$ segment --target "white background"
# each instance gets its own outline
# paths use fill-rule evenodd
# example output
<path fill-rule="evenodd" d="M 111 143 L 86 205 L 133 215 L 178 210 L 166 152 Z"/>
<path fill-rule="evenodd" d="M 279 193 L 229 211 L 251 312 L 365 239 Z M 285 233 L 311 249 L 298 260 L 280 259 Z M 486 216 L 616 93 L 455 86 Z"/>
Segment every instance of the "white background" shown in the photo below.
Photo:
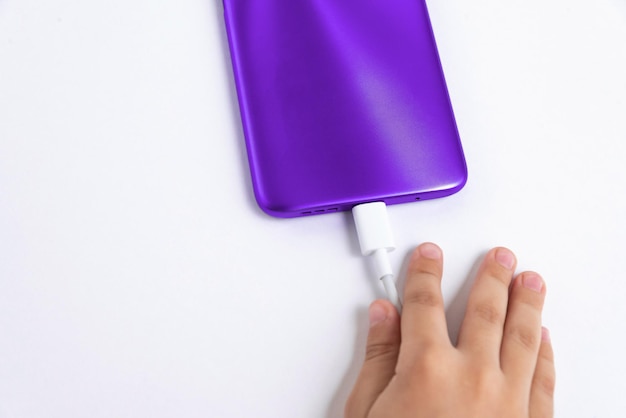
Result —
<path fill-rule="evenodd" d="M 383 293 L 358 253 L 350 215 L 341 213 L 289 220 L 273 219 L 263 214 L 254 203 L 219 0 L 0 0 L 0 417 L 316 417 L 339 417 L 363 355 L 368 303 Z M 457 329 L 474 266 L 489 247 L 506 244 L 517 253 L 521 269 L 535 269 L 544 275 L 549 291 L 543 322 L 552 330 L 557 362 L 556 417 L 623 417 L 626 410 L 626 255 L 626 189 L 626 4 L 625 0 L 428 1 L 470 172 L 467 187 L 454 197 L 389 208 L 399 247 L 392 258 L 399 272 L 410 250 L 424 240 L 440 243 L 447 259 L 443 288 L 453 335 Z"/>

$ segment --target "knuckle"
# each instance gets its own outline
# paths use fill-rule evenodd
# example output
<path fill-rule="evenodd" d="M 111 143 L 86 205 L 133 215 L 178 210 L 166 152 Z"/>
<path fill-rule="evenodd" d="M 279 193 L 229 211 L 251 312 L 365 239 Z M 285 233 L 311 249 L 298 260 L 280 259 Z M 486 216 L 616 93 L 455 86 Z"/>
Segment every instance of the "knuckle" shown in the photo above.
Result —
<path fill-rule="evenodd" d="M 438 281 L 440 281 L 441 273 L 438 267 L 433 265 L 423 265 L 419 264 L 421 265 L 412 266 L 409 271 L 410 275 L 414 277 L 417 276 L 422 279 L 428 279 Z"/>
<path fill-rule="evenodd" d="M 507 335 L 513 342 L 517 344 L 525 350 L 534 352 L 538 349 L 540 336 L 537 331 L 526 327 L 517 327 L 510 330 Z"/>
<path fill-rule="evenodd" d="M 554 373 L 546 373 L 538 376 L 535 376 L 534 383 L 537 389 L 549 396 L 553 396 L 555 389 L 556 381 Z"/>
<path fill-rule="evenodd" d="M 419 341 L 406 341 L 401 344 L 400 353 L 397 364 L 398 368 L 397 373 L 400 373 L 403 369 L 412 372 L 416 370 L 421 370 L 444 363 L 447 355 L 447 347 L 434 337 L 426 335 L 427 336 L 420 337 Z"/>
<path fill-rule="evenodd" d="M 419 290 L 410 292 L 405 296 L 404 305 L 415 305 L 433 308 L 440 307 L 442 306 L 442 299 L 439 294 L 433 291 L 429 290 Z"/>
<path fill-rule="evenodd" d="M 503 323 L 504 319 L 504 314 L 492 303 L 479 303 L 471 309 L 472 314 L 489 324 L 496 325 Z"/>
<path fill-rule="evenodd" d="M 397 356 L 398 350 L 397 344 L 384 342 L 376 343 L 368 344 L 366 348 L 365 361 L 370 361 L 380 359 L 385 359 Z"/>
<path fill-rule="evenodd" d="M 526 306 L 535 311 L 541 311 L 543 306 L 543 295 L 535 292 L 516 292 L 514 303 L 518 303 L 524 306 Z"/>
<path fill-rule="evenodd" d="M 508 290 L 511 283 L 512 278 L 512 274 L 507 271 L 501 272 L 503 271 L 494 271 L 492 270 L 487 272 L 485 276 L 485 280 L 488 280 L 502 286 Z"/>
<path fill-rule="evenodd" d="M 446 357 L 441 353 L 445 352 L 438 345 L 430 343 L 426 345 L 422 344 L 419 349 L 420 353 L 418 356 L 413 356 L 410 360 L 398 363 L 395 371 L 397 375 L 402 377 L 409 381 L 413 381 L 416 379 L 423 382 L 436 382 L 444 380 L 449 375 L 447 367 Z"/>
<path fill-rule="evenodd" d="M 547 349 L 543 347 L 542 347 L 539 352 L 539 359 L 554 368 L 554 356 L 551 347 L 547 347 Z"/>
<path fill-rule="evenodd" d="M 485 400 L 490 402 L 497 398 L 501 389 L 500 385 L 493 384 L 500 381 L 500 377 L 495 370 L 482 370 L 476 373 L 476 379 L 473 384 L 475 392 L 478 398 Z"/>

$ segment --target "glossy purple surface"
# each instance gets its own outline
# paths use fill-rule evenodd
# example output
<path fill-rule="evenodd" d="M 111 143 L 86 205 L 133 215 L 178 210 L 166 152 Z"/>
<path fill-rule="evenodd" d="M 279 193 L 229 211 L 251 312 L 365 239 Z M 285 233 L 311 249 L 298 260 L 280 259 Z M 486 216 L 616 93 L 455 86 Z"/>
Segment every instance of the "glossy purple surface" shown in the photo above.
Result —
<path fill-rule="evenodd" d="M 289 217 L 351 209 L 357 203 L 383 200 L 391 204 L 445 196 L 461 190 L 468 174 L 425 4 L 423 0 L 224 0 L 225 18 L 256 201 L 265 212 L 274 216 Z"/>

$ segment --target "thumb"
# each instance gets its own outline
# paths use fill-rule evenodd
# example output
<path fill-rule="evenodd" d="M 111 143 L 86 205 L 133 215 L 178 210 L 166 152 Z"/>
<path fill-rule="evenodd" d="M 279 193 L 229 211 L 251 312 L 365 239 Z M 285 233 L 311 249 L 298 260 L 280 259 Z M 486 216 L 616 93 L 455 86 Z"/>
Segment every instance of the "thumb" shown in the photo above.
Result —
<path fill-rule="evenodd" d="M 389 383 L 394 374 L 400 346 L 400 318 L 397 310 L 391 303 L 385 300 L 376 300 L 369 307 L 369 318 L 370 326 L 366 346 L 365 360 L 354 387 L 346 405 L 345 418 L 365 418 L 376 400 Z"/>

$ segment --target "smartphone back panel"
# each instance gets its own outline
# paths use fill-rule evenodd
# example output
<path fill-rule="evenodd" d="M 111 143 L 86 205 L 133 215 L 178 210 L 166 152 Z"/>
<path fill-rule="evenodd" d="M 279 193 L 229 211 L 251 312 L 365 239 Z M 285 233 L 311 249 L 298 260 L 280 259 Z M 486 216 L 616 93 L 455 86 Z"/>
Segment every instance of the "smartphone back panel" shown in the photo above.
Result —
<path fill-rule="evenodd" d="M 259 206 L 268 214 L 281 217 L 291 217 L 352 209 L 355 204 L 373 201 L 384 201 L 391 204 L 445 196 L 461 190 L 468 174 L 425 3 L 417 0 L 224 0 L 224 11 L 254 192 Z"/>

